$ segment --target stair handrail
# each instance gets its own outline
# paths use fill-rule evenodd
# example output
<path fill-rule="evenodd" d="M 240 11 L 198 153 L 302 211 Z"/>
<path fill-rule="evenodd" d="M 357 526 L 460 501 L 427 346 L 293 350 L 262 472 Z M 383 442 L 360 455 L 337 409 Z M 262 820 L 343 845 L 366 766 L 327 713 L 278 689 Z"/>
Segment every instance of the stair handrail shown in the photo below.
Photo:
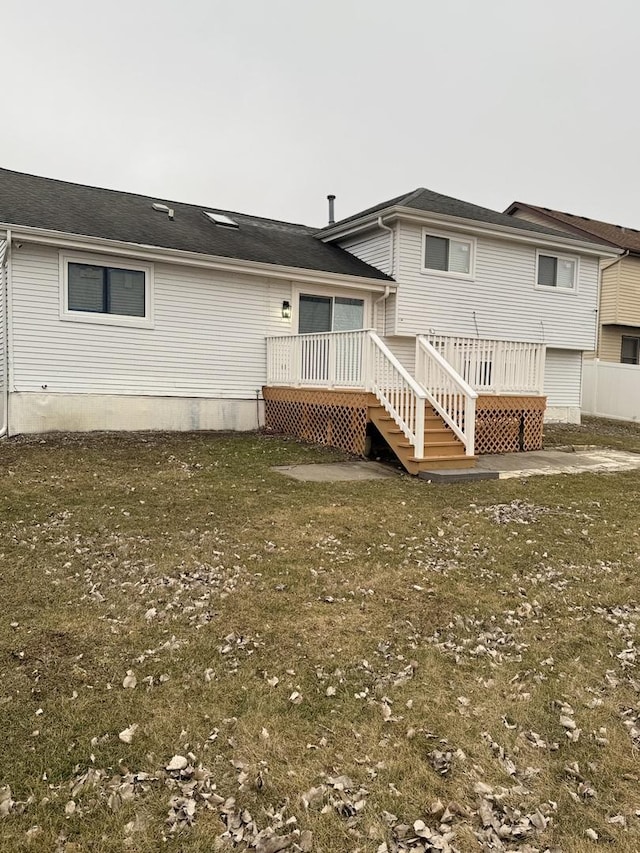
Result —
<path fill-rule="evenodd" d="M 429 401 L 433 407 L 464 445 L 466 456 L 474 456 L 475 426 L 475 414 L 477 393 L 423 335 L 417 335 L 416 340 L 416 374 L 417 380 L 425 390 Z M 421 355 L 425 355 L 437 375 L 438 382 L 424 376 Z"/>
<path fill-rule="evenodd" d="M 417 460 L 424 459 L 425 423 L 425 405 L 429 396 L 427 391 L 414 378 L 389 349 L 374 330 L 368 330 L 367 335 L 371 345 L 364 374 L 367 390 L 374 394 L 388 413 L 393 419 L 414 448 L 414 456 Z M 384 368 L 392 370 L 393 378 L 385 380 L 376 356 L 382 357 Z"/>

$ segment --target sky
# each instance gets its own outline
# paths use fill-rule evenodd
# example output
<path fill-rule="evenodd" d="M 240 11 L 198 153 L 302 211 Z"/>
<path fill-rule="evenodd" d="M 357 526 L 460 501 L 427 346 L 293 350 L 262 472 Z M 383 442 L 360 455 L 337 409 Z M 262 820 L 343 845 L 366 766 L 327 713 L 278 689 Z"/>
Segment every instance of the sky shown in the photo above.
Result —
<path fill-rule="evenodd" d="M 2 7 L 0 166 L 39 175 L 319 226 L 327 224 L 327 193 L 335 193 L 337 219 L 421 186 L 501 211 L 516 199 L 640 229 L 640 112 L 638 108 L 640 3 L 630 0 L 386 0 L 108 0 L 27 0 Z"/>

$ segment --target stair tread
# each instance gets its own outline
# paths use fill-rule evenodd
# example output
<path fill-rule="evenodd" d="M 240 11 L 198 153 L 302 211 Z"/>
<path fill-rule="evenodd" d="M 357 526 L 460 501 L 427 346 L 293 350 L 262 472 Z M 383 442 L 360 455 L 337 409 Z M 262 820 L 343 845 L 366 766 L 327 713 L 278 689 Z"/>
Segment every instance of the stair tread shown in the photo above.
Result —
<path fill-rule="evenodd" d="M 425 443 L 425 448 L 432 447 L 463 447 L 462 443 L 457 440 L 443 441 L 437 441 Z M 411 448 L 414 446 L 409 442 L 402 442 L 397 445 L 398 447 L 403 448 Z"/>
<path fill-rule="evenodd" d="M 465 455 L 454 455 L 448 456 L 425 457 L 421 458 L 415 457 L 409 457 L 408 461 L 416 463 L 440 463 L 446 461 L 451 461 L 458 462 L 462 460 L 469 460 L 475 464 L 476 457 L 473 457 Z"/>

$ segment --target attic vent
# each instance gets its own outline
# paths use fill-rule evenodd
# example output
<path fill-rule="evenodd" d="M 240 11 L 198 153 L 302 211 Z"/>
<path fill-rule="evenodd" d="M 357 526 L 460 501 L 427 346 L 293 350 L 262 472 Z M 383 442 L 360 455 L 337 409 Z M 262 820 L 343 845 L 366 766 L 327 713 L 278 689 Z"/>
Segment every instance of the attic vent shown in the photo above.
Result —
<path fill-rule="evenodd" d="M 204 215 L 215 224 L 230 228 L 239 228 L 239 224 L 226 215 L 203 210 Z"/>

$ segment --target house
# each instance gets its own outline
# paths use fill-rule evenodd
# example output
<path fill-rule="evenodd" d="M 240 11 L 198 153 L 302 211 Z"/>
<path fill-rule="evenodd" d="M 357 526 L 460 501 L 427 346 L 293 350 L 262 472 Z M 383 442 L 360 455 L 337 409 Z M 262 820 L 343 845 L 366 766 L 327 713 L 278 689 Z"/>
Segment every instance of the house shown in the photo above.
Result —
<path fill-rule="evenodd" d="M 608 245 L 420 189 L 319 229 L 248 215 L 0 170 L 0 354 L 0 435 L 55 430 L 136 429 L 252 429 L 261 424 L 363 453 L 368 432 L 379 432 L 413 474 L 430 467 L 471 466 L 477 453 L 540 447 L 543 418 L 569 421 L 579 419 L 581 352 L 594 348 L 599 263 L 616 254 Z"/>
<path fill-rule="evenodd" d="M 602 361 L 636 365 L 640 364 L 640 234 L 639 230 L 520 202 L 513 202 L 506 211 L 513 216 L 548 227 L 559 229 L 579 238 L 592 238 L 622 252 L 616 257 L 602 259 L 600 274 L 601 280 L 599 307 L 598 335 L 594 355 Z"/>

